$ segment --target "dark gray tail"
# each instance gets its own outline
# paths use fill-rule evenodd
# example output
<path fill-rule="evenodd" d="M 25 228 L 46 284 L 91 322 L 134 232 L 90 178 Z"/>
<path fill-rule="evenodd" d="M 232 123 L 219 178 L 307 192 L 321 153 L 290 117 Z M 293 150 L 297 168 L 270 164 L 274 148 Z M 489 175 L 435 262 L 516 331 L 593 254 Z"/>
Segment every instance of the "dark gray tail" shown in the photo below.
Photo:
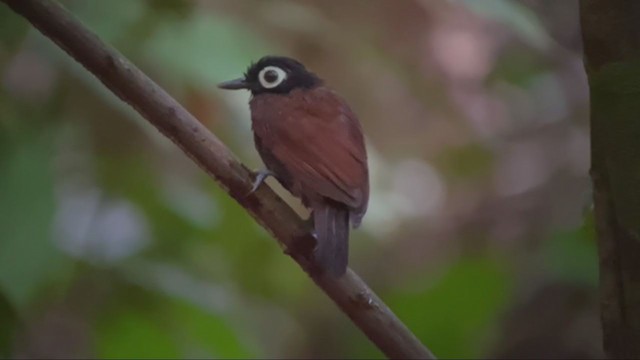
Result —
<path fill-rule="evenodd" d="M 338 277 L 345 273 L 348 263 L 349 214 L 348 208 L 341 204 L 334 202 L 323 202 L 313 207 L 314 225 L 317 238 L 317 244 L 314 253 L 316 261 L 323 271 L 333 276 Z"/>

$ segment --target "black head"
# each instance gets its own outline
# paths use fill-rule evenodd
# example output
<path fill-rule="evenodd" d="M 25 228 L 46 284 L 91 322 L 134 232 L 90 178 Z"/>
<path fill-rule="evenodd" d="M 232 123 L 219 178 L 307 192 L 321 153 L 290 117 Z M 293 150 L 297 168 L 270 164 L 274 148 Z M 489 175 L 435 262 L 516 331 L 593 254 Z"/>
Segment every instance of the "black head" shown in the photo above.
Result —
<path fill-rule="evenodd" d="M 295 89 L 300 88 L 312 88 L 321 84 L 322 82 L 316 75 L 306 69 L 303 64 L 291 58 L 278 56 L 265 56 L 258 61 L 250 65 L 243 78 L 236 79 L 219 84 L 218 87 L 225 89 L 249 89 L 254 96 L 263 93 L 269 93 L 286 94 Z"/>

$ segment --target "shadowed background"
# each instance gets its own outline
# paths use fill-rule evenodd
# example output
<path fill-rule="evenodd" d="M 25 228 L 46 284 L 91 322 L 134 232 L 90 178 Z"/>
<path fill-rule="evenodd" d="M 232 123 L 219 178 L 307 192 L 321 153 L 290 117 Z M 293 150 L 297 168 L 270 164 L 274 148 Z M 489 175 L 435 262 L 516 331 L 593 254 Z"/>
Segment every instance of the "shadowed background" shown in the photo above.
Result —
<path fill-rule="evenodd" d="M 206 1 L 76 0 L 63 3 L 103 39 L 121 51 L 189 109 L 253 169 L 262 166 L 252 143 L 246 93 L 219 91 L 214 84 L 239 76 L 251 62 L 268 53 L 297 57 L 346 98 L 361 119 L 367 138 L 372 188 L 369 210 L 361 229 L 352 233 L 350 264 L 438 357 L 601 357 L 596 295 L 597 259 L 590 212 L 587 82 L 582 66 L 576 1 Z M 178 358 L 329 357 L 378 358 L 382 356 L 311 282 L 254 221 L 180 151 L 68 57 L 3 5 L 0 15 L 0 354 L 22 357 Z M 305 211 L 271 179 L 270 183 L 301 212 Z"/>

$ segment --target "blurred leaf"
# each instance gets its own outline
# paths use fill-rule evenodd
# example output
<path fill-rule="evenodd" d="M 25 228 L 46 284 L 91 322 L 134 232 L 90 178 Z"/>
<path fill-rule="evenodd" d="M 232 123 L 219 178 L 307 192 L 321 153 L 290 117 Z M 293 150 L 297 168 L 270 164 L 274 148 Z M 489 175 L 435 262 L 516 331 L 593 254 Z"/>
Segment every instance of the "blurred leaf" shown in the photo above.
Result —
<path fill-rule="evenodd" d="M 214 183 L 207 181 L 207 185 L 211 190 L 213 195 L 218 201 L 223 216 L 219 224 L 210 234 L 210 241 L 214 241 L 224 251 L 226 259 L 232 267 L 234 280 L 243 286 L 244 290 L 265 296 L 273 296 L 278 294 L 279 284 L 284 280 L 279 277 L 275 278 L 271 276 L 275 263 L 282 261 L 289 261 L 282 253 L 277 243 L 268 239 L 266 232 L 259 227 L 243 208 Z"/>
<path fill-rule="evenodd" d="M 70 7 L 74 14 L 81 20 L 94 32 L 100 36 L 102 40 L 108 43 L 116 41 L 125 36 L 130 28 L 133 27 L 146 11 L 146 3 L 142 1 L 127 1 L 123 0 L 107 1 L 92 0 L 92 1 L 83 0 L 73 2 L 73 6 Z"/>
<path fill-rule="evenodd" d="M 552 71 L 547 64 L 531 56 L 530 52 L 522 51 L 514 51 L 513 50 L 504 53 L 497 61 L 497 65 L 492 73 L 490 77 L 490 81 L 503 80 L 520 87 L 524 88 L 528 88 L 541 74 L 548 73 Z"/>
<path fill-rule="evenodd" d="M 0 324 L 3 324 L 0 327 L 0 358 L 9 358 L 14 332 L 17 329 L 18 321 L 17 315 L 13 308 L 7 299 L 0 293 Z"/>
<path fill-rule="evenodd" d="M 165 328 L 161 327 L 157 320 L 147 312 L 136 311 L 121 309 L 107 324 L 99 329 L 96 346 L 98 357 L 114 359 L 123 358 L 139 359 L 166 358 L 181 358 L 177 346 Z"/>
<path fill-rule="evenodd" d="M 468 8 L 472 11 L 491 20 L 502 23 L 511 28 L 517 34 L 534 47 L 540 50 L 544 50 L 548 48 L 551 42 L 551 39 L 535 13 L 519 2 L 504 0 L 486 0 L 482 1 L 472 0 L 459 0 Z"/>
<path fill-rule="evenodd" d="M 50 137 L 33 130 L 22 134 L 18 134 L 8 143 L 4 143 L 0 155 L 0 219 L 0 289 L 17 308 L 22 308 L 29 304 L 40 288 L 50 279 L 53 269 L 60 264 L 61 256 L 50 240 L 50 233 L 54 211 L 52 174 L 50 169 L 52 157 Z"/>
<path fill-rule="evenodd" d="M 163 75 L 179 83 L 185 82 L 205 87 L 211 87 L 219 82 L 235 77 L 239 77 L 251 61 L 263 56 L 266 52 L 264 44 L 238 24 L 227 19 L 198 11 L 186 20 L 168 22 L 156 32 L 146 45 L 145 51 L 149 62 L 156 65 L 160 68 Z"/>
<path fill-rule="evenodd" d="M 598 282 L 598 257 L 595 233 L 595 226 L 593 212 L 591 211 L 585 218 L 583 225 L 573 231 L 559 232 L 554 235 L 550 240 L 545 243 L 544 255 L 546 259 L 544 263 L 549 265 L 550 270 L 553 274 L 561 279 L 570 281 L 574 283 L 586 284 L 596 287 Z"/>
<path fill-rule="evenodd" d="M 183 17 L 187 16 L 194 7 L 195 3 L 190 1 L 168 1 L 146 0 L 147 6 L 153 9 L 154 13 L 165 14 L 171 15 L 179 17 Z"/>
<path fill-rule="evenodd" d="M 456 180 L 467 180 L 476 181 L 487 177 L 492 174 L 493 158 L 493 154 L 486 148 L 478 144 L 471 144 L 461 147 L 449 149 L 438 159 L 438 163 L 446 175 L 450 178 Z"/>
<path fill-rule="evenodd" d="M 0 50 L 6 51 L 16 47 L 23 38 L 29 28 L 28 22 L 23 19 L 14 12 L 10 10 L 8 6 L 2 5 L 4 6 L 0 6 Z M 3 47 L 7 47 L 4 50 Z"/>
<path fill-rule="evenodd" d="M 423 278 L 406 285 L 388 297 L 388 304 L 415 334 L 429 346 L 436 356 L 443 358 L 477 358 L 483 356 L 487 333 L 507 304 L 511 282 L 511 278 L 504 265 L 494 260 L 482 258 L 463 258 L 449 269 L 430 286 Z"/>
<path fill-rule="evenodd" d="M 130 284 L 126 283 L 114 283 L 107 303 L 103 307 L 105 311 L 99 320 L 96 333 L 96 349 L 99 358 L 250 358 L 254 357 L 232 327 L 228 323 L 226 317 L 219 315 L 215 309 L 208 306 L 208 299 L 199 299 L 197 304 L 185 298 L 167 294 L 164 289 Z M 169 276 L 166 281 L 177 281 Z"/>
<path fill-rule="evenodd" d="M 243 343 L 232 327 L 230 327 L 226 320 L 208 311 L 183 301 L 174 301 L 170 309 L 173 319 L 177 324 L 176 329 L 183 329 L 185 333 L 181 337 L 190 341 L 196 341 L 199 348 L 208 350 L 208 357 L 222 358 L 226 359 L 233 358 L 238 358 L 242 359 L 255 358 Z M 194 357 L 193 351 L 184 355 L 190 357 Z"/>
<path fill-rule="evenodd" d="M 162 198 L 159 182 L 161 178 L 156 170 L 149 166 L 145 156 L 140 153 L 130 152 L 125 155 L 101 155 L 97 162 L 99 173 L 99 177 L 102 187 L 110 193 L 125 197 L 136 204 L 139 208 L 143 210 L 151 227 L 152 235 L 154 242 L 152 251 L 170 256 L 178 260 L 181 250 L 184 250 L 184 242 L 192 239 L 201 230 L 174 209 Z"/>

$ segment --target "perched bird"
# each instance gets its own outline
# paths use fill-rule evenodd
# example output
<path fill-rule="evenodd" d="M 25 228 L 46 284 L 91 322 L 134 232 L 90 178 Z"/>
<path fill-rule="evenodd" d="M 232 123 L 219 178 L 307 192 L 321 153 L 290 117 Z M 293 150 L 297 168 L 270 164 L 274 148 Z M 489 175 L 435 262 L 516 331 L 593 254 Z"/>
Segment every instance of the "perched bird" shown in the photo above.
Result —
<path fill-rule="evenodd" d="M 369 192 L 367 156 L 361 126 L 358 119 L 345 101 L 336 93 L 324 85 L 322 80 L 299 62 L 291 58 L 276 56 L 267 56 L 250 65 L 244 77 L 219 84 L 221 89 L 248 89 L 251 93 L 250 108 L 255 145 L 266 167 L 257 173 L 252 192 L 256 190 L 268 175 L 272 175 L 291 193 L 302 200 L 303 204 L 312 211 L 313 226 L 317 243 L 313 253 L 315 261 L 322 271 L 336 277 L 345 273 L 348 262 L 348 242 L 350 223 L 354 228 L 358 227 L 367 209 Z"/>

